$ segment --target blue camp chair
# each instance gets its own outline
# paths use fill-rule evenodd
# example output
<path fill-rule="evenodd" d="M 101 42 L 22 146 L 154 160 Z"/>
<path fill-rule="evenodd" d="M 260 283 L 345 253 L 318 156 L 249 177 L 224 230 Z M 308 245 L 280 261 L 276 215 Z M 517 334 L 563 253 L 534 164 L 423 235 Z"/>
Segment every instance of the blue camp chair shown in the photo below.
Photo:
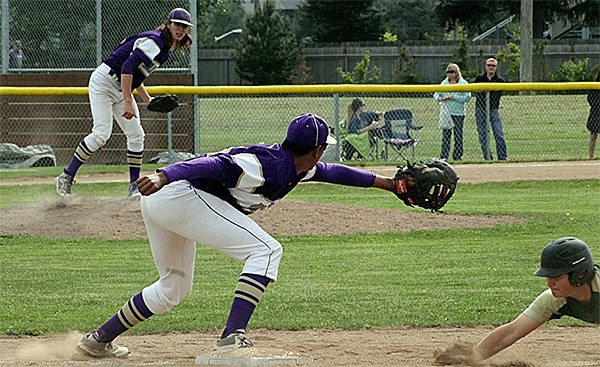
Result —
<path fill-rule="evenodd" d="M 383 160 L 403 158 L 408 161 L 405 152 L 410 149 L 412 161 L 414 160 L 415 152 L 415 147 L 421 140 L 415 137 L 417 133 L 424 126 L 418 126 L 413 124 L 413 115 L 411 111 L 406 109 L 396 109 L 384 113 L 384 126 L 379 129 L 380 139 L 384 144 L 382 155 Z M 390 156 L 395 153 L 395 158 Z"/>

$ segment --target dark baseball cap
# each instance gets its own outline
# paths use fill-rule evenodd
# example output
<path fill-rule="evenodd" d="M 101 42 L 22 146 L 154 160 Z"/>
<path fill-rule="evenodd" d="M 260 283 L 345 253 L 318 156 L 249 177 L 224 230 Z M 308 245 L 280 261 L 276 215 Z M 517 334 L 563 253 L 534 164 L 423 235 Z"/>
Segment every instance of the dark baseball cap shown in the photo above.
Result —
<path fill-rule="evenodd" d="M 191 22 L 191 17 L 190 13 L 186 10 L 182 8 L 174 8 L 170 13 L 168 17 L 168 21 L 173 22 L 184 24 L 190 26 L 194 26 Z"/>
<path fill-rule="evenodd" d="M 301 147 L 315 147 L 327 144 L 335 144 L 337 143 L 336 139 L 329 135 L 329 126 L 323 118 L 315 114 L 307 113 L 294 118 L 290 123 L 287 132 L 286 140 L 295 145 Z"/>

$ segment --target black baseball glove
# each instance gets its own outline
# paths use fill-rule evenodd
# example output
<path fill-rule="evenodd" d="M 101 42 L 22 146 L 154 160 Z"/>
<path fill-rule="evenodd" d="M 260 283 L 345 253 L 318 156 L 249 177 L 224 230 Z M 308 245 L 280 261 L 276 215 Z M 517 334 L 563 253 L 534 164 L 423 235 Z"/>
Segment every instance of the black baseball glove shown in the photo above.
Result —
<path fill-rule="evenodd" d="M 172 111 L 179 106 L 178 97 L 174 95 L 163 95 L 155 96 L 147 106 L 147 109 L 154 112 L 167 113 Z"/>
<path fill-rule="evenodd" d="M 454 193 L 459 178 L 452 166 L 445 162 L 440 160 L 433 160 L 425 163 L 423 162 L 412 165 L 408 163 L 407 167 L 400 167 L 393 178 L 396 190 L 396 195 L 400 199 L 407 205 L 412 207 L 417 206 L 434 211 L 439 211 L 448 201 Z M 409 182 L 415 180 L 416 184 L 412 186 Z"/>

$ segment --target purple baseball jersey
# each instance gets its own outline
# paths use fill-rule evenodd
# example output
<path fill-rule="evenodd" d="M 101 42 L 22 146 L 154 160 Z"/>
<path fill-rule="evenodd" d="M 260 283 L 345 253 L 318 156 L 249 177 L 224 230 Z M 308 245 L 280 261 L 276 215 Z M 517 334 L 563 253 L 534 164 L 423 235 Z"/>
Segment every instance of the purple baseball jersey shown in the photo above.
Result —
<path fill-rule="evenodd" d="M 286 195 L 301 181 L 314 181 L 361 187 L 372 187 L 375 179 L 375 174 L 338 164 L 329 164 L 321 161 L 309 171 L 297 174 L 292 154 L 289 150 L 282 148 L 281 144 L 276 144 L 269 146 L 260 144 L 246 147 L 233 148 L 216 153 L 208 154 L 188 160 L 176 163 L 160 169 L 166 176 L 169 183 L 178 180 L 187 180 L 196 188 L 212 194 L 231 204 L 243 213 L 248 214 L 269 207 L 277 202 Z"/>
<path fill-rule="evenodd" d="M 132 36 L 124 40 L 110 55 L 104 62 L 112 69 L 119 78 L 121 74 L 133 74 L 132 90 L 140 86 L 143 82 L 151 73 L 168 59 L 170 48 L 163 37 L 161 30 L 152 30 Z"/>

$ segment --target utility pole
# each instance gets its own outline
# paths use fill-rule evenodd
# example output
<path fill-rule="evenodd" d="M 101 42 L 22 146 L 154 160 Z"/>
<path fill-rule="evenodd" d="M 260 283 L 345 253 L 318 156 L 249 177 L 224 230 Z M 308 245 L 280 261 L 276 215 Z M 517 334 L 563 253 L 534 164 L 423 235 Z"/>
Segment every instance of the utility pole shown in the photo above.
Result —
<path fill-rule="evenodd" d="M 521 40 L 520 41 L 520 82 L 532 82 L 533 44 L 533 0 L 521 0 L 520 13 Z"/>

